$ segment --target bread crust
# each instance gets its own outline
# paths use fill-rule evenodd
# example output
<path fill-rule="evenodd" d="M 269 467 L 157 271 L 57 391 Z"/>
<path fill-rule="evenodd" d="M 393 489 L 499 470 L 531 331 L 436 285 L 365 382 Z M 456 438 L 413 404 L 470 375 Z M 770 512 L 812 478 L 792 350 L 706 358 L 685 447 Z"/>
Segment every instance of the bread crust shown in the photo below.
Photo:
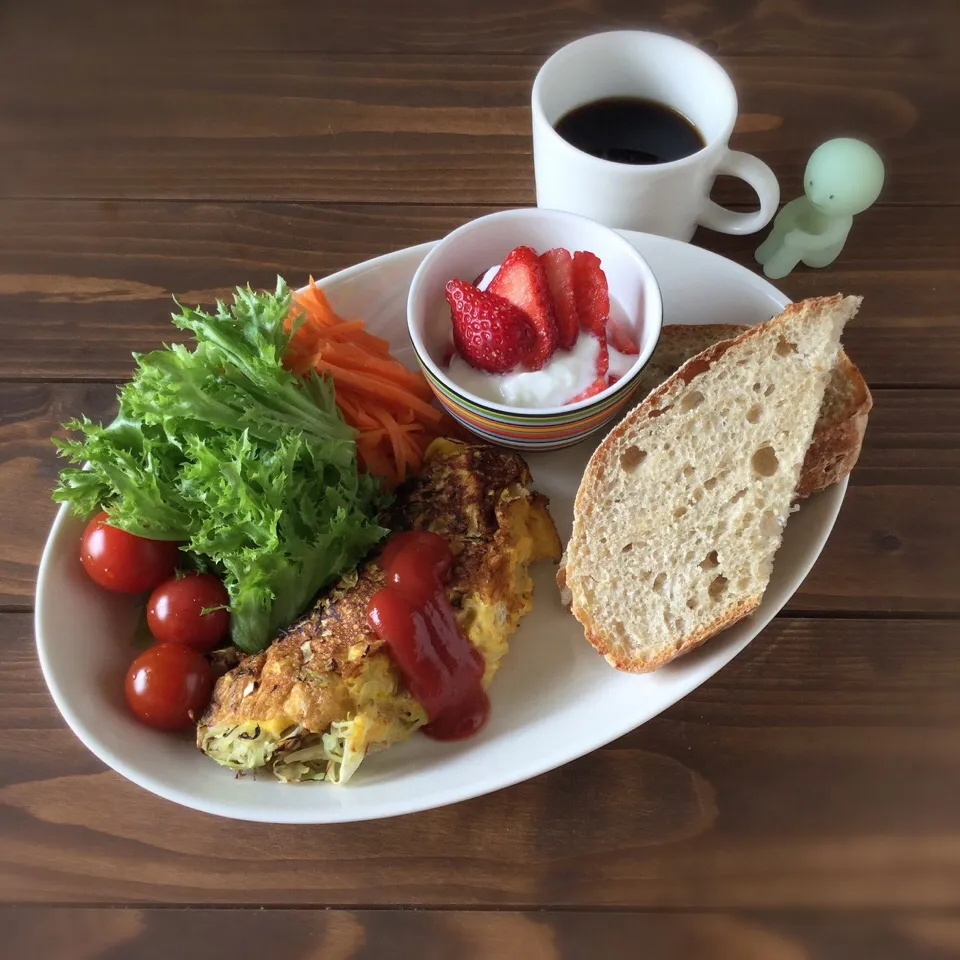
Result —
<path fill-rule="evenodd" d="M 638 420 L 658 416 L 667 401 L 680 392 L 697 376 L 710 368 L 731 348 L 765 334 L 767 325 L 761 324 L 747 328 L 735 338 L 721 341 L 688 360 L 672 375 L 657 387 L 607 435 L 593 454 L 586 468 L 574 503 L 574 533 L 557 573 L 557 583 L 563 599 L 568 597 L 572 613 L 583 626 L 586 638 L 605 659 L 618 670 L 635 673 L 651 672 L 698 647 L 712 637 L 754 612 L 762 600 L 762 593 L 749 596 L 726 608 L 714 619 L 700 626 L 677 642 L 673 648 L 648 657 L 636 649 L 626 649 L 585 609 L 568 577 L 568 567 L 574 562 L 578 529 L 584 517 L 590 517 L 607 472 L 619 469 L 617 458 L 618 443 Z M 853 463 L 859 450 L 859 438 L 851 447 L 852 431 L 862 437 L 869 405 L 869 390 L 860 406 L 857 417 L 830 426 L 821 438 L 828 456 L 831 450 L 857 451 L 853 454 Z M 845 297 L 839 295 L 820 297 L 789 305 L 779 317 L 785 321 L 800 315 L 837 307 Z M 830 471 L 826 468 L 811 474 L 811 487 L 824 480 Z M 830 468 L 835 473 L 844 468 L 845 462 L 839 461 Z"/>
<path fill-rule="evenodd" d="M 717 618 L 686 637 L 671 650 L 652 658 L 640 658 L 635 655 L 625 656 L 620 654 L 609 643 L 607 637 L 596 628 L 591 619 L 582 609 L 578 612 L 577 604 L 573 604 L 572 611 L 584 627 L 585 636 L 594 647 L 612 666 L 620 671 L 641 674 L 655 671 L 675 659 L 697 648 L 717 634 L 753 613 L 760 604 L 761 596 L 755 595 L 742 601 L 726 611 L 724 616 Z"/>
<path fill-rule="evenodd" d="M 842 352 L 837 362 L 855 395 L 849 414 L 832 422 L 825 419 L 818 421 L 810 446 L 805 457 L 794 500 L 800 501 L 838 482 L 849 475 L 859 458 L 870 411 L 873 405 L 871 393 L 859 370 L 846 354 Z"/>

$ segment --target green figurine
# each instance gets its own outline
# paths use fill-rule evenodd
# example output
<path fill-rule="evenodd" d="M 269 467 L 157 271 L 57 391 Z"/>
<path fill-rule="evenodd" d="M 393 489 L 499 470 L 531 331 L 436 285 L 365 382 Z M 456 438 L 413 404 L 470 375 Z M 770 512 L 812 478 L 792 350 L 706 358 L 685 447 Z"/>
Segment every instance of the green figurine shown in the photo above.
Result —
<path fill-rule="evenodd" d="M 776 218 L 771 233 L 755 252 L 756 260 L 763 265 L 765 276 L 775 279 L 788 275 L 801 261 L 809 267 L 824 267 L 833 262 L 842 250 L 853 222 L 853 216 L 866 210 L 878 199 L 884 180 L 884 166 L 877 152 L 863 141 L 847 138 L 839 138 L 822 143 L 810 157 L 804 173 L 804 195 L 785 205 Z"/>

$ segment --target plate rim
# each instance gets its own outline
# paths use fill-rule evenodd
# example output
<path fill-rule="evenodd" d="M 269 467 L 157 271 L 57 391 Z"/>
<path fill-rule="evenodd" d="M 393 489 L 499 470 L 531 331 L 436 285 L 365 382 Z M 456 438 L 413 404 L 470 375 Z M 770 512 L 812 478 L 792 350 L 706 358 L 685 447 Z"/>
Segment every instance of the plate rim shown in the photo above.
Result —
<path fill-rule="evenodd" d="M 679 694 L 640 722 L 631 717 L 611 734 L 609 730 L 562 759 L 527 765 L 515 776 L 508 774 L 491 786 L 487 781 L 470 782 L 454 789 L 440 789 L 429 794 L 397 798 L 389 812 L 352 811 L 348 805 L 318 811 L 319 816 L 309 817 L 294 809 L 288 817 L 280 807 L 266 808 L 262 801 L 244 801 L 225 807 L 220 801 L 183 790 L 131 768 L 112 748 L 92 737 L 70 706 L 67 697 L 55 680 L 47 643 L 42 640 L 49 580 L 58 533 L 71 519 L 68 505 L 62 503 L 50 527 L 38 567 L 34 616 L 34 639 L 45 684 L 61 716 L 79 741 L 104 764 L 137 786 L 170 802 L 207 814 L 250 822 L 305 825 L 356 822 L 391 818 L 434 809 L 490 794 L 549 772 L 586 755 L 644 725 L 713 677 L 753 642 L 783 608 L 820 557 L 844 501 L 849 480 L 848 476 L 830 488 L 835 501 L 831 516 L 819 530 L 815 549 L 810 550 L 809 561 L 793 570 L 796 585 L 779 609 L 754 613 L 750 623 L 757 625 L 749 638 L 733 648 L 709 675 L 698 680 L 694 674 L 688 684 L 681 684 Z M 666 250 L 696 249 L 697 254 L 723 261 L 725 268 L 732 268 L 739 278 L 783 308 L 791 300 L 772 284 L 739 263 L 701 247 L 655 235 L 626 230 L 618 231 L 633 244 L 663 244 Z M 347 267 L 316 282 L 319 286 L 350 281 L 395 262 L 419 255 L 421 260 L 440 240 L 433 240 L 383 254 Z"/>

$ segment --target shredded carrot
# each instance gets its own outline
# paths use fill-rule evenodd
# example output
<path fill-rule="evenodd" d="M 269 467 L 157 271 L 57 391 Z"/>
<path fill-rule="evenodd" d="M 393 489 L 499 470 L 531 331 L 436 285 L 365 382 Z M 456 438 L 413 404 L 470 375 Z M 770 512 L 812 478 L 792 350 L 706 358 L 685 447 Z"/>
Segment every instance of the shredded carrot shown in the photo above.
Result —
<path fill-rule="evenodd" d="M 307 289 L 293 295 L 293 305 L 288 323 L 292 326 L 295 316 L 302 318 L 289 343 L 285 364 L 294 373 L 305 377 L 313 371 L 333 381 L 337 403 L 345 422 L 355 430 L 358 455 L 362 468 L 379 477 L 387 487 L 393 487 L 421 468 L 426 447 L 439 435 L 462 436 L 458 424 L 432 405 L 434 395 L 422 373 L 408 369 L 392 356 L 387 341 L 370 333 L 361 319 L 347 320 L 337 314 L 311 276 Z"/>
<path fill-rule="evenodd" d="M 442 419 L 442 413 L 408 391 L 382 378 L 365 373 L 361 371 L 348 369 L 328 362 L 321 359 L 315 366 L 318 372 L 330 376 L 337 387 L 350 387 L 380 398 L 399 406 L 407 406 L 411 408 L 423 418 L 433 423 L 439 423 Z"/>
<path fill-rule="evenodd" d="M 351 335 L 356 332 L 364 330 L 365 324 L 363 320 L 357 320 L 353 321 L 346 321 L 324 328 L 324 332 L 327 337 L 334 340 L 349 340 Z"/>
<path fill-rule="evenodd" d="M 362 428 L 366 430 L 377 430 L 378 422 L 365 411 L 357 407 L 352 399 L 345 395 L 341 392 L 342 395 L 338 396 L 337 401 L 343 415 L 348 424 L 358 429 Z"/>

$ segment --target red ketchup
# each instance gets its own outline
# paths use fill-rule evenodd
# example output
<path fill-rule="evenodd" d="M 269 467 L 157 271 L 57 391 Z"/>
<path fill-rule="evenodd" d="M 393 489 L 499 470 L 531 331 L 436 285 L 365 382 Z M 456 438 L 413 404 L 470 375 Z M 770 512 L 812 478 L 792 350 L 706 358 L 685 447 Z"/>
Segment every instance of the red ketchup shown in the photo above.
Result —
<path fill-rule="evenodd" d="M 453 563 L 453 555 L 444 537 L 425 531 L 395 533 L 387 543 L 380 557 L 387 584 L 370 599 L 367 614 L 372 629 L 385 641 L 410 693 L 425 709 L 429 720 L 422 731 L 437 740 L 455 740 L 470 736 L 482 727 L 489 713 L 489 701 L 481 683 L 485 660 L 460 630 L 443 586 Z"/>

